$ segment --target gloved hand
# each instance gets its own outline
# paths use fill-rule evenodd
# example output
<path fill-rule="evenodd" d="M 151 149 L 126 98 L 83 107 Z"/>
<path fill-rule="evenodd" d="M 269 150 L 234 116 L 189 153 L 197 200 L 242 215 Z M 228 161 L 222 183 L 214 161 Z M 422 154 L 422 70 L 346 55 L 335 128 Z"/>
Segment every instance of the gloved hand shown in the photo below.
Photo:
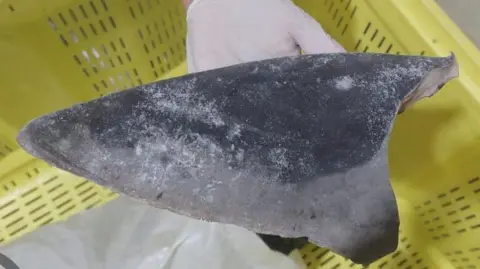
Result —
<path fill-rule="evenodd" d="M 345 52 L 342 47 L 325 33 L 320 24 L 289 0 L 183 0 L 187 8 L 187 60 L 189 73 L 196 72 L 247 62 L 287 56 L 299 55 L 302 49 L 305 54 Z"/>

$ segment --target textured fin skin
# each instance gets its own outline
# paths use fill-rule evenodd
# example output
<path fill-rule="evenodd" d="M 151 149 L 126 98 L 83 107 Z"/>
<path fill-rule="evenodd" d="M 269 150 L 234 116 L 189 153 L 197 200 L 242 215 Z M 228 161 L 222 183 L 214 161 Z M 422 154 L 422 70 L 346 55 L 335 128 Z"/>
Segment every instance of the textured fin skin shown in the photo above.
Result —
<path fill-rule="evenodd" d="M 249 63 L 212 70 L 154 83 L 117 93 L 44 116 L 29 123 L 19 135 L 18 142 L 31 154 L 55 166 L 152 205 L 203 220 L 235 224 L 259 233 L 280 235 L 286 237 L 308 237 L 311 242 L 326 247 L 359 263 L 369 263 L 394 251 L 397 247 L 399 222 L 395 198 L 389 182 L 387 149 L 389 134 L 395 117 L 406 101 L 416 101 L 426 93 L 432 94 L 455 75 L 456 66 L 455 57 L 439 58 L 358 53 L 354 54 L 327 54 L 290 57 Z"/>

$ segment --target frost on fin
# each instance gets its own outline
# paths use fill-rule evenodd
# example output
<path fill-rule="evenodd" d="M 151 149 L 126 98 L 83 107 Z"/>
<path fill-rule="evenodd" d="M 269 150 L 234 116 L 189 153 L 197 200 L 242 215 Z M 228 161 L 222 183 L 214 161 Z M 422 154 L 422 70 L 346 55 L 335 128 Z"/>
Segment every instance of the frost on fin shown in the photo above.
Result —
<path fill-rule="evenodd" d="M 394 195 L 389 182 L 387 150 L 389 137 L 393 122 L 400 109 L 435 91 L 455 76 L 457 68 L 454 58 L 406 56 L 358 53 L 343 53 L 296 56 L 248 63 L 188 75 L 138 87 L 74 106 L 33 120 L 22 130 L 17 139 L 21 146 L 33 155 L 55 166 L 156 207 L 203 220 L 235 224 L 261 234 L 273 234 L 291 238 L 308 237 L 311 242 L 328 248 L 356 262 L 369 263 L 394 251 L 398 242 L 398 213 Z"/>

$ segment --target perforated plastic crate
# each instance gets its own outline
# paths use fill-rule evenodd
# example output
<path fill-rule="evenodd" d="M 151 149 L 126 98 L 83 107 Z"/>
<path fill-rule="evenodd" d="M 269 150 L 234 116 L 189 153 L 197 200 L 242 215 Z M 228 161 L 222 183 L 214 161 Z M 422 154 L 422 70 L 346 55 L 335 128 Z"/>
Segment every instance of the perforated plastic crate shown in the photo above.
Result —
<path fill-rule="evenodd" d="M 179 0 L 42 0 L 2 0 L 0 4 L 0 228 L 0 242 L 6 243 L 45 224 L 65 219 L 73 214 L 115 198 L 115 194 L 85 180 L 51 167 L 20 150 L 14 140 L 16 133 L 29 120 L 41 114 L 94 98 L 110 92 L 185 73 L 185 14 Z M 480 166 L 480 125 L 478 121 L 480 113 L 480 53 L 432 0 L 298 0 L 298 4 L 320 21 L 327 31 L 350 50 L 405 54 L 448 55 L 452 50 L 458 58 L 461 75 L 432 99 L 423 100 L 396 119 L 390 150 L 391 180 L 398 199 L 401 216 L 401 242 L 397 252 L 373 264 L 370 268 L 428 269 L 439 268 L 480 268 Z M 303 257 L 309 268 L 362 268 L 326 250 L 310 245 L 302 250 Z"/>

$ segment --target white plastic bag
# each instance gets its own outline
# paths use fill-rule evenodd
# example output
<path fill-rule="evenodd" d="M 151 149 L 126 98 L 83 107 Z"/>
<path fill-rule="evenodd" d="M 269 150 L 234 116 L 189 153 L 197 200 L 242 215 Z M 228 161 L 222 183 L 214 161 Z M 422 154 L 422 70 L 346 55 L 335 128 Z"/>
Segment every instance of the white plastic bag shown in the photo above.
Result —
<path fill-rule="evenodd" d="M 96 268 L 109 269 L 185 269 L 190 268 L 227 269 L 244 269 L 248 268 L 261 269 L 288 269 L 299 268 L 291 258 L 270 250 L 256 234 L 236 226 L 199 221 L 145 205 L 125 197 L 122 197 L 101 207 L 89 210 L 70 218 L 65 222 L 47 225 L 0 248 L 0 252 L 15 262 L 20 269 L 57 268 L 62 269 L 92 269 Z"/>

